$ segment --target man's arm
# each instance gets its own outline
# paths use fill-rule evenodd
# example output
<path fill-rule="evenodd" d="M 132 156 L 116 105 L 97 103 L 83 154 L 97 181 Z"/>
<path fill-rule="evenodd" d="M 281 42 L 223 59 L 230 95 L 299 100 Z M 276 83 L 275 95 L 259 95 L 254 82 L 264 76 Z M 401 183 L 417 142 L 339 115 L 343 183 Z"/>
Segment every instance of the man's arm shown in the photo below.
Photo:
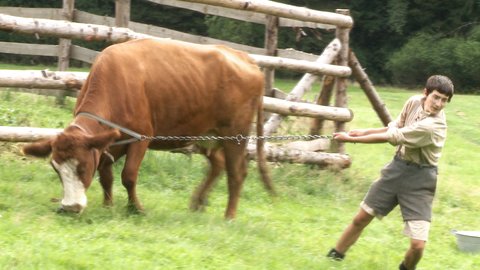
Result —
<path fill-rule="evenodd" d="M 388 127 L 383 127 L 379 128 L 375 128 L 359 129 L 355 129 L 348 132 L 348 135 L 354 137 L 363 136 L 372 134 L 385 133 L 388 129 Z"/>
<path fill-rule="evenodd" d="M 388 128 L 384 127 L 385 128 L 377 128 L 357 130 L 353 130 L 347 133 L 347 132 L 334 133 L 333 135 L 335 140 L 343 142 L 364 143 L 384 143 L 388 141 L 387 132 Z"/>

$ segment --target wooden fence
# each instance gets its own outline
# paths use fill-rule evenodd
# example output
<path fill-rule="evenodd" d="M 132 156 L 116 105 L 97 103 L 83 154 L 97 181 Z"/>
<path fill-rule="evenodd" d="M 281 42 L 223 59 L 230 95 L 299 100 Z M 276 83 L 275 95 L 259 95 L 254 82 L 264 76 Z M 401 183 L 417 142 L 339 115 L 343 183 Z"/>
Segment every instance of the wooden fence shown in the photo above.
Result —
<path fill-rule="evenodd" d="M 38 35 L 56 36 L 60 38 L 59 45 L 37 45 L 13 43 L 0 43 L 0 52 L 5 53 L 57 56 L 59 60 L 59 71 L 68 67 L 68 59 L 76 59 L 90 64 L 98 52 L 71 45 L 71 39 L 97 40 L 106 40 L 114 42 L 121 42 L 131 39 L 147 37 L 155 38 L 166 37 L 200 44 L 222 44 L 248 52 L 258 65 L 263 67 L 266 74 L 266 96 L 272 96 L 273 74 L 275 68 L 284 68 L 306 73 L 292 91 L 285 97 L 286 101 L 298 101 L 324 74 L 324 83 L 318 104 L 329 105 L 332 91 L 335 85 L 335 107 L 330 107 L 336 112 L 333 117 L 322 116 L 314 123 L 317 127 L 314 132 L 320 134 L 323 120 L 335 120 L 336 131 L 344 131 L 344 123 L 352 118 L 340 117 L 340 111 L 347 108 L 347 82 L 346 77 L 352 74 L 351 66 L 358 68 L 354 74 L 363 80 L 362 86 L 376 110 L 379 115 L 384 114 L 386 120 L 390 117 L 363 70 L 357 71 L 360 65 L 356 59 L 351 59 L 352 51 L 349 55 L 349 32 L 353 22 L 347 10 L 339 10 L 335 13 L 325 12 L 291 6 L 270 1 L 256 0 L 232 0 L 228 1 L 208 0 L 147 0 L 155 3 L 194 10 L 213 15 L 218 15 L 262 24 L 266 25 L 265 48 L 258 48 L 179 32 L 164 28 L 136 23 L 130 21 L 130 0 L 116 0 L 116 18 L 94 15 L 74 9 L 74 0 L 63 0 L 63 9 L 41 9 L 0 7 L 0 29 Z M 335 29 L 336 37 L 327 47 L 320 56 L 313 55 L 289 49 L 277 49 L 277 39 L 278 27 L 310 27 Z M 275 110 L 266 123 L 265 135 L 275 133 L 285 115 Z M 341 156 L 342 164 L 349 164 L 349 158 Z M 76 88 L 76 81 L 71 79 L 71 86 L 62 88 Z M 340 154 L 345 152 L 341 143 L 337 148 Z M 31 77 L 23 84 L 32 86 Z M 0 86 L 12 86 L 13 82 L 4 84 L 0 82 Z M 43 88 L 55 88 L 56 86 L 43 86 Z M 332 80 L 336 83 L 325 83 Z M 375 93 L 370 95 L 366 91 Z"/>
<path fill-rule="evenodd" d="M 158 37 L 167 37 L 194 43 L 205 44 L 224 44 L 231 47 L 254 54 L 267 55 L 265 48 L 261 48 L 239 44 L 222 40 L 179 32 L 171 29 L 133 22 L 118 24 L 119 18 L 126 17 L 130 17 L 122 14 L 116 14 L 116 18 L 97 15 L 79 10 L 70 11 L 73 6 L 73 0 L 67 0 L 65 9 L 47 8 L 0 7 L 0 13 L 20 17 L 59 20 L 64 20 L 74 22 L 97 25 L 102 25 L 112 27 L 126 27 L 136 32 Z M 266 24 L 268 20 L 266 15 L 262 15 L 254 12 L 242 10 L 234 10 L 226 8 L 208 6 L 204 4 L 188 3 L 176 0 L 148 0 L 154 3 L 188 9 L 211 15 L 222 16 L 241 20 L 251 22 Z M 0 42 L 0 53 L 53 56 L 58 56 L 59 49 L 60 45 L 56 45 L 34 44 L 36 45 L 2 42 Z M 326 29 L 334 29 L 335 25 L 330 25 L 319 23 L 306 22 L 292 19 L 280 18 L 278 25 L 273 27 L 310 27 Z M 92 62 L 98 52 L 77 46 L 73 46 L 70 51 L 70 58 L 88 63 Z M 312 61 L 316 59 L 314 55 L 291 49 L 276 49 L 277 56 L 281 57 Z M 129 9 L 119 9 L 126 13 Z M 73 14 L 66 17 L 64 13 Z M 117 1 L 118 6 L 123 2 Z"/>

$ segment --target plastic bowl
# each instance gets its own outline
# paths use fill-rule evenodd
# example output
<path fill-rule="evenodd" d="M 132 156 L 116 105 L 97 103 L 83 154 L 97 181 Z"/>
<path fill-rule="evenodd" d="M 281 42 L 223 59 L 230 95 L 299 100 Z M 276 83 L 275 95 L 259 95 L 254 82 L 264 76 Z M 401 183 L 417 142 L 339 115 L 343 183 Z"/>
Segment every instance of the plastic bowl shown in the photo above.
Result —
<path fill-rule="evenodd" d="M 464 252 L 469 252 L 473 253 L 480 252 L 480 231 L 462 231 L 452 230 L 452 234 L 456 235 L 457 241 L 458 249 Z"/>

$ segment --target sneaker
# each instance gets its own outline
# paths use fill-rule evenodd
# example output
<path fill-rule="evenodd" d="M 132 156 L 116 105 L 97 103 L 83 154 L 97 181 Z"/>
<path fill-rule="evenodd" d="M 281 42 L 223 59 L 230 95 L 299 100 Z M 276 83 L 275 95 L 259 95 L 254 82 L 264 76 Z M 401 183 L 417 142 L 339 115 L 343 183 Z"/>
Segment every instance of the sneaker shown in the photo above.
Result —
<path fill-rule="evenodd" d="M 404 264 L 403 261 L 399 266 L 399 270 L 408 270 Z"/>
<path fill-rule="evenodd" d="M 336 249 L 332 248 L 327 255 L 327 257 L 338 261 L 342 261 L 344 259 L 345 255 L 338 252 Z"/>

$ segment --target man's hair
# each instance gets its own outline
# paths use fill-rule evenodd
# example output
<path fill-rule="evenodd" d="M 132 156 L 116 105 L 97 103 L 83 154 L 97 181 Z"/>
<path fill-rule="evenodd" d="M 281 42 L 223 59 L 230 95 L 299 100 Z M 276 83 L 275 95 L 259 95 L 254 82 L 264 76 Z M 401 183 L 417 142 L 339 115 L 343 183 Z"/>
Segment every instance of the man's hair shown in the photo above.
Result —
<path fill-rule="evenodd" d="M 428 78 L 425 87 L 428 96 L 431 93 L 435 90 L 439 91 L 438 92 L 448 96 L 448 101 L 449 103 L 452 97 L 453 97 L 454 91 L 454 86 L 452 82 L 448 77 L 441 75 L 433 75 Z"/>

